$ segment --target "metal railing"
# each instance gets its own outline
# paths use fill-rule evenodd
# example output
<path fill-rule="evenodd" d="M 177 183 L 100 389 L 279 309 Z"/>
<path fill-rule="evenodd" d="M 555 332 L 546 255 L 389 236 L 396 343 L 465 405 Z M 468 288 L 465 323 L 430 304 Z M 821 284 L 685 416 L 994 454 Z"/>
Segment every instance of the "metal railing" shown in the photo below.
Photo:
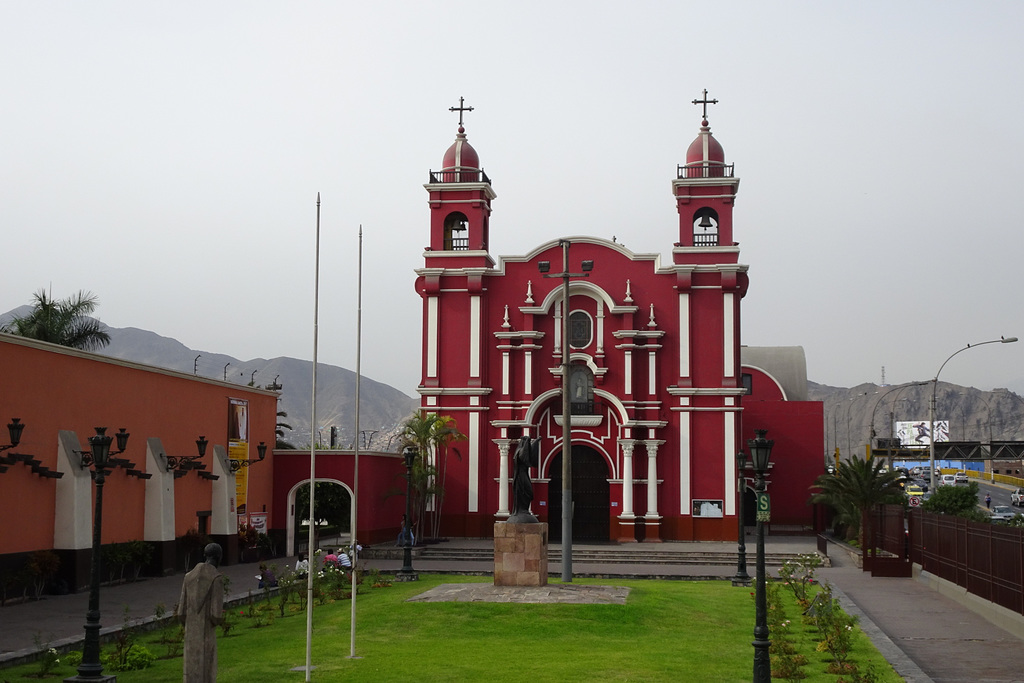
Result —
<path fill-rule="evenodd" d="M 469 237 L 451 237 L 446 239 L 445 238 L 444 249 L 447 250 L 469 250 Z"/>
<path fill-rule="evenodd" d="M 429 184 L 449 183 L 472 182 L 483 182 L 491 185 L 491 180 L 482 169 L 476 169 L 468 167 L 457 167 L 438 171 L 429 171 Z"/>
<path fill-rule="evenodd" d="M 721 162 L 700 162 L 693 164 L 677 165 L 677 179 L 696 178 L 720 178 L 718 177 L 730 178 L 734 177 L 734 165 L 731 164 L 727 165 Z"/>
<path fill-rule="evenodd" d="M 718 246 L 719 242 L 718 238 L 718 234 L 696 233 L 693 236 L 693 242 L 695 247 Z"/>

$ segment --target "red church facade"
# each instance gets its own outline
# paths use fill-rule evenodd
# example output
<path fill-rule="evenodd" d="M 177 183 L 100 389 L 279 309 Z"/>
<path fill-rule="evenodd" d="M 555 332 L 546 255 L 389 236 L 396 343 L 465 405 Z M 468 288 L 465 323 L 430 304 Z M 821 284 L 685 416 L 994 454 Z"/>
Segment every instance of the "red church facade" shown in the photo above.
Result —
<path fill-rule="evenodd" d="M 560 537 L 562 426 L 562 344 L 569 345 L 574 518 L 573 538 L 582 542 L 735 539 L 737 526 L 737 453 L 759 428 L 777 441 L 770 487 L 775 524 L 808 526 L 813 522 L 806 491 L 822 467 L 822 404 L 806 401 L 806 386 L 774 378 L 772 367 L 746 368 L 741 358 L 741 303 L 749 283 L 734 236 L 733 209 L 739 183 L 705 117 L 672 182 L 679 223 L 665 232 L 672 256 L 634 253 L 617 242 L 583 235 L 551 240 L 522 255 L 494 259 L 489 250 L 490 217 L 495 193 L 460 122 L 458 135 L 428 185 L 430 216 L 429 243 L 415 286 L 423 301 L 421 410 L 453 416 L 468 441 L 458 444 L 459 458 L 438 458 L 438 467 L 446 467 L 443 535 L 490 536 L 493 524 L 510 514 L 511 459 L 518 437 L 528 435 L 541 440 L 539 467 L 532 471 L 535 515 L 548 523 L 553 541 Z M 564 297 L 564 273 L 570 271 L 568 306 Z M 569 339 L 562 339 L 562 316 L 568 316 Z M 766 354 L 766 366 L 780 354 Z"/>

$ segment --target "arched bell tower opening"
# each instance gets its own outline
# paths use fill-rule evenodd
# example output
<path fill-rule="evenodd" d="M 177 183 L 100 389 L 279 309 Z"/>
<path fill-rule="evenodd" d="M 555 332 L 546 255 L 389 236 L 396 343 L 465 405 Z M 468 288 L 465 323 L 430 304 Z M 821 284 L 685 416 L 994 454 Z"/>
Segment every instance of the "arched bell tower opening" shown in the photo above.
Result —
<path fill-rule="evenodd" d="M 465 214 L 458 212 L 453 212 L 446 217 L 444 225 L 444 244 L 443 248 L 445 251 L 462 250 L 467 250 L 469 247 L 469 222 Z"/>
<path fill-rule="evenodd" d="M 693 246 L 697 247 L 706 246 L 718 246 L 719 242 L 719 230 L 718 232 L 719 221 L 717 212 L 707 207 L 703 207 L 694 213 L 693 230 Z"/>

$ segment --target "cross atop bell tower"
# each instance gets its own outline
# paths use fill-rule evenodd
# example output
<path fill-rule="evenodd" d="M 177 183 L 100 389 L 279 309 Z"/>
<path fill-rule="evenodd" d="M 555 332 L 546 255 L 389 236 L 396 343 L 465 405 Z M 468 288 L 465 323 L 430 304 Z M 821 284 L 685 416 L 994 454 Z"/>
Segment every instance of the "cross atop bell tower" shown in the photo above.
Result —
<path fill-rule="evenodd" d="M 703 91 L 703 99 L 695 99 L 691 102 L 695 105 L 699 104 L 703 105 L 702 119 L 706 122 L 707 120 L 707 104 L 717 104 L 719 100 L 715 99 L 709 100 L 707 98 L 708 90 L 705 88 Z M 461 122 L 461 116 L 460 118 L 460 124 Z"/>
<path fill-rule="evenodd" d="M 458 111 L 459 113 L 459 124 L 460 132 L 463 132 L 463 113 L 468 111 L 472 111 L 475 109 L 471 106 L 467 107 L 464 106 L 464 97 L 460 97 L 460 102 L 459 107 L 450 107 L 449 111 L 453 112 Z M 705 93 L 706 96 L 706 90 Z"/>

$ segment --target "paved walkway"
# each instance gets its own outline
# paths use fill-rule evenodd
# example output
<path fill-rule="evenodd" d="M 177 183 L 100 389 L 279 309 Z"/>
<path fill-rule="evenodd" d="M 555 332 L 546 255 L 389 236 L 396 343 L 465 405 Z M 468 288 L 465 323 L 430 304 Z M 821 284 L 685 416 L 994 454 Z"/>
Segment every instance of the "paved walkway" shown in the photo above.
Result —
<path fill-rule="evenodd" d="M 832 567 L 819 569 L 819 577 L 832 583 L 847 610 L 861 617 L 861 625 L 897 671 L 910 683 L 1001 683 L 1024 680 L 1024 641 L 953 600 L 936 592 L 920 579 L 874 578 L 856 567 L 848 555 L 831 550 Z M 85 592 L 66 596 L 48 596 L 40 601 L 0 607 L 0 664 L 35 651 L 35 639 L 46 644 L 70 644 L 81 640 L 88 596 Z M 159 603 L 170 612 L 179 597 L 182 575 L 178 575 L 103 588 L 100 596 L 105 630 L 116 630 L 124 620 L 126 609 L 129 619 L 150 619 Z M 735 574 L 735 566 L 698 565 L 669 563 L 655 565 L 639 562 L 622 564 L 573 563 L 574 576 L 698 578 L 726 579 Z M 254 563 L 222 568 L 231 581 L 228 594 L 236 598 L 257 592 Z M 415 569 L 423 573 L 450 571 L 489 573 L 494 565 L 481 561 L 432 561 L 416 560 Z M 814 538 L 769 537 L 766 542 L 769 552 L 813 552 L 816 546 Z M 665 543 L 657 545 L 658 552 L 670 549 L 681 554 L 735 548 L 729 544 Z M 617 546 L 624 553 L 635 553 L 638 560 L 652 547 L 644 544 Z M 391 572 L 401 567 L 400 560 L 373 560 L 366 563 Z M 450 547 L 490 547 L 490 540 L 451 541 Z M 575 587 L 569 591 L 550 591 L 546 601 L 579 597 Z M 753 544 L 748 542 L 748 572 L 754 574 Z M 560 574 L 560 563 L 548 566 L 554 579 Z M 276 564 L 292 566 L 293 558 L 278 560 Z"/>

